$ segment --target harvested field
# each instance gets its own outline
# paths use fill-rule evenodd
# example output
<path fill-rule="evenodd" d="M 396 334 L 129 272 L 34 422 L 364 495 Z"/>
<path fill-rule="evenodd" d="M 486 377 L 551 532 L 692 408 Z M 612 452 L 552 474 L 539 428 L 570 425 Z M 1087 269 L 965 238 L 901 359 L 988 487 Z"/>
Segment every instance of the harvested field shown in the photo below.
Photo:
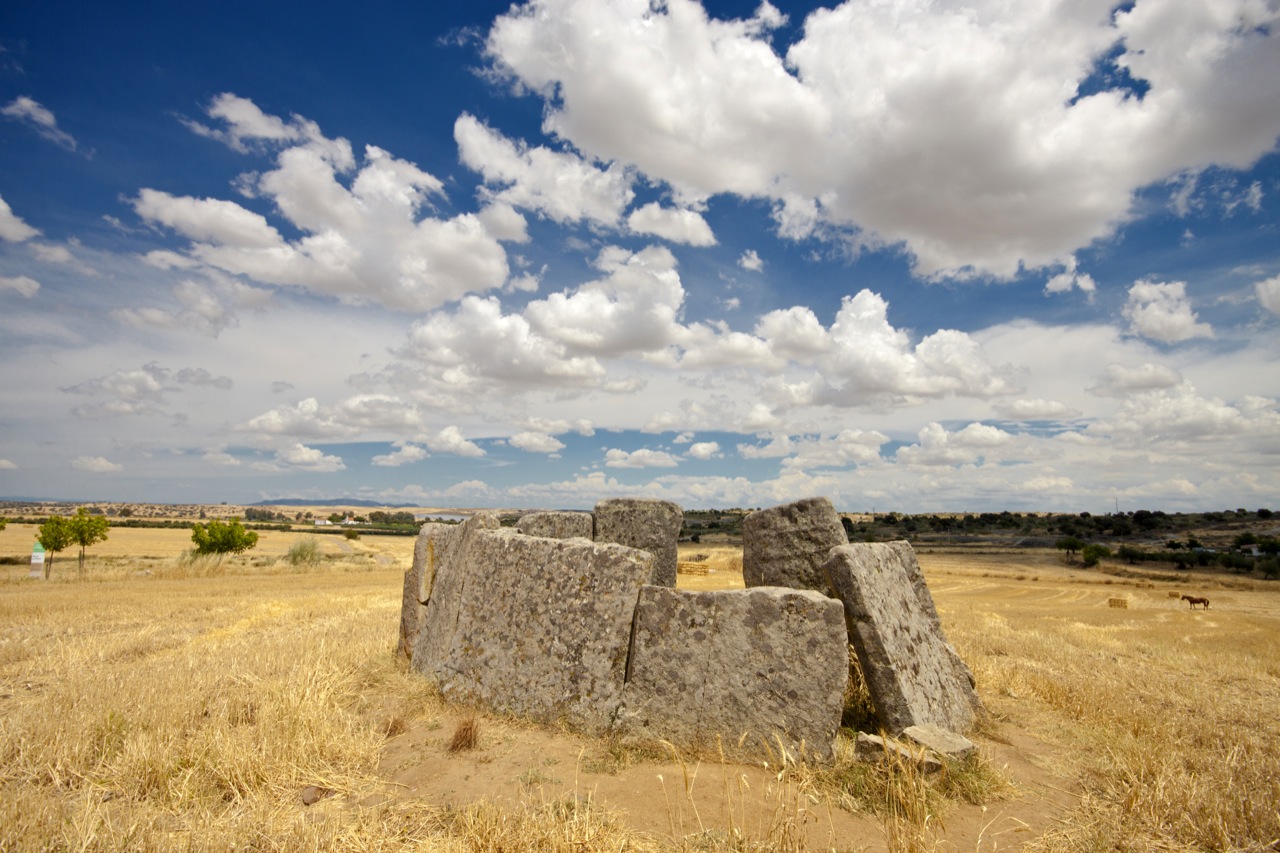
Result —
<path fill-rule="evenodd" d="M 948 636 L 972 667 L 991 717 L 975 733 L 982 759 L 929 779 L 900 767 L 877 772 L 843 755 L 828 767 L 725 765 L 708 756 L 646 753 L 447 704 L 393 657 L 402 575 L 413 549 L 410 537 L 321 538 L 325 558 L 315 566 L 296 567 L 284 559 L 296 534 L 264 534 L 259 549 L 198 570 L 177 555 L 190 546 L 187 532 L 113 529 L 109 541 L 91 548 L 83 575 L 69 552 L 58 555 L 52 582 L 28 580 L 26 565 L 0 565 L 0 850 L 262 849 L 285 850 L 878 850 L 908 851 L 1266 850 L 1280 835 L 1280 723 L 1274 708 L 1280 693 L 1280 614 L 1273 585 L 1191 575 L 1124 577 L 1064 567 L 1054 554 L 920 554 Z M 679 575 L 682 588 L 741 587 L 740 551 L 696 546 L 681 549 L 680 560 L 707 564 L 707 575 Z M 0 555 L 29 553 L 33 530 L 14 523 L 0 533 Z M 1191 611 L 1170 592 L 1210 595 L 1214 609 Z"/>

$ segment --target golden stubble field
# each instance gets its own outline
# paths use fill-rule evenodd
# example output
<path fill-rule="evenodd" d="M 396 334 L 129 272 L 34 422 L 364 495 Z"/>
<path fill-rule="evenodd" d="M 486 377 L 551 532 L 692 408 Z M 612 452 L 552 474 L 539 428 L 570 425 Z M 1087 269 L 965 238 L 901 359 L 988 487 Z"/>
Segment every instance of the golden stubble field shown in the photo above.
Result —
<path fill-rule="evenodd" d="M 321 562 L 295 567 L 284 557 L 300 534 L 263 533 L 259 549 L 218 563 L 184 560 L 189 533 L 113 528 L 108 542 L 93 546 L 82 574 L 71 551 L 58 556 L 51 582 L 28 580 L 26 566 L 0 566 L 0 850 L 334 850 L 548 851 L 697 850 L 1182 851 L 1275 850 L 1280 831 L 1280 585 L 1226 584 L 1230 578 L 1122 578 L 1062 566 L 1057 555 L 920 554 L 949 637 L 972 667 L 990 716 L 975 733 L 981 760 L 928 779 L 904 767 L 866 768 L 842 753 L 834 766 L 739 767 L 700 756 L 644 752 L 448 705 L 394 656 L 403 572 L 412 556 L 412 537 L 321 537 Z M 740 587 L 740 557 L 715 547 L 708 575 L 680 576 L 681 586 Z M 12 524 L 0 534 L 0 556 L 29 553 L 34 528 Z M 1209 596 L 1212 608 L 1191 612 L 1171 591 Z M 476 742 L 449 751 L 469 725 Z"/>

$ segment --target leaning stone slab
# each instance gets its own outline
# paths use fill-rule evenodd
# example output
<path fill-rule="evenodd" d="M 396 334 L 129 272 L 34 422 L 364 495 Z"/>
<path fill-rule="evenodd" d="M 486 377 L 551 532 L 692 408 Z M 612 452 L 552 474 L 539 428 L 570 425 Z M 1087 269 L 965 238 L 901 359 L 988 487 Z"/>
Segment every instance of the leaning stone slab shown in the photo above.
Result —
<path fill-rule="evenodd" d="M 683 522 L 683 511 L 679 505 L 668 501 L 652 499 L 617 498 L 600 501 L 594 509 L 596 541 L 616 543 L 646 551 L 654 555 L 654 574 L 649 583 L 672 588 L 676 587 L 678 538 Z"/>
<path fill-rule="evenodd" d="M 516 525 L 517 530 L 526 535 L 559 539 L 578 538 L 593 539 L 594 519 L 590 512 L 545 511 L 526 514 L 519 519 Z"/>
<path fill-rule="evenodd" d="M 906 542 L 850 544 L 833 549 L 823 567 L 834 590 L 843 603 L 849 639 L 857 655 L 879 722 L 894 736 L 913 725 L 933 724 L 957 732 L 967 731 L 982 706 L 973 688 L 972 676 L 944 637 L 936 610 L 910 545 Z"/>
<path fill-rule="evenodd" d="M 461 580 L 454 623 L 432 671 L 443 695 L 455 701 L 481 703 L 495 710 L 546 723 L 562 722 L 577 730 L 599 735 L 609 728 L 621 701 L 634 612 L 639 590 L 652 571 L 652 555 L 620 545 L 525 536 L 514 530 L 475 530 L 456 567 Z M 438 576 L 434 604 L 443 578 Z"/>
<path fill-rule="evenodd" d="M 814 497 L 750 513 L 743 521 L 743 575 L 745 586 L 780 586 L 816 590 L 830 596 L 834 593 L 822 568 L 831 548 L 847 544 L 848 540 L 839 515 L 826 497 Z"/>
<path fill-rule="evenodd" d="M 765 587 L 746 590 L 695 592 L 646 585 L 641 592 L 636 614 L 629 675 L 616 730 L 625 737 L 642 740 L 666 740 L 686 746 L 714 751 L 718 736 L 727 754 L 778 759 L 779 744 L 791 755 L 830 760 L 841 717 L 848 670 L 846 632 L 840 603 L 812 591 Z"/>
<path fill-rule="evenodd" d="M 402 601 L 399 654 L 412 659 L 414 648 L 425 614 L 437 567 L 437 555 L 443 547 L 443 542 L 452 535 L 457 526 L 438 523 L 425 523 L 421 528 L 415 546 L 412 565 L 405 573 Z"/>
<path fill-rule="evenodd" d="M 931 724 L 907 727 L 900 736 L 905 740 L 926 748 L 942 756 L 955 759 L 963 759 L 976 751 L 977 747 L 973 742 L 961 735 Z"/>
<path fill-rule="evenodd" d="M 412 669 L 432 676 L 444 659 L 458 622 L 460 606 L 468 580 L 463 562 L 471 542 L 480 531 L 500 529 L 500 517 L 493 513 L 480 513 L 457 525 L 434 525 L 420 534 L 415 550 L 415 564 L 419 545 L 423 550 L 423 567 L 419 576 L 418 595 L 424 606 L 411 658 Z"/>
<path fill-rule="evenodd" d="M 915 764 L 922 772 L 929 773 L 940 771 L 943 765 L 938 759 L 923 749 L 914 751 L 894 740 L 859 732 L 855 739 L 855 758 L 859 761 L 877 764 L 893 760 L 904 763 Z"/>

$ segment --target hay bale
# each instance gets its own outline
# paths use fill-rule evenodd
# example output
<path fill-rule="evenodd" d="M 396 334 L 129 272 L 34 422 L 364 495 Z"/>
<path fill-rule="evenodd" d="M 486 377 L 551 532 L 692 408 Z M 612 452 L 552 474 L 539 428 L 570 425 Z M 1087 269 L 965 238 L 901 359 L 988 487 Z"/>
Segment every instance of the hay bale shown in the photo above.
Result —
<path fill-rule="evenodd" d="M 1167 593 L 1169 598 L 1177 599 L 1181 597 L 1181 593 L 1175 590 L 1171 590 Z"/>
<path fill-rule="evenodd" d="M 677 573 L 689 575 L 706 575 L 709 571 L 709 567 L 708 563 L 688 561 L 679 561 L 677 565 Z"/>
<path fill-rule="evenodd" d="M 1129 600 L 1126 598 L 1109 598 L 1108 601 L 1109 607 L 1113 608 L 1128 609 L 1129 605 Z"/>

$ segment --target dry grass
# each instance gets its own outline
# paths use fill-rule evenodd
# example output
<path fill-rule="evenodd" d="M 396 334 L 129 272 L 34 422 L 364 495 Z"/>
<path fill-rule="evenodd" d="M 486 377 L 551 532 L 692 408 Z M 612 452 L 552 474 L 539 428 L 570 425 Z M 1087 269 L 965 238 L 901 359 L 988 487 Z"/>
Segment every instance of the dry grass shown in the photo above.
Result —
<path fill-rule="evenodd" d="M 330 554 L 317 566 L 293 566 L 285 558 L 292 540 L 283 533 L 276 549 L 199 566 L 171 554 L 93 556 L 81 578 L 73 560 L 60 560 L 52 583 L 27 581 L 25 566 L 0 566 L 0 850 L 389 850 L 494 851 L 805 850 L 802 828 L 833 807 L 878 815 L 883 839 L 848 839 L 851 848 L 875 841 L 893 851 L 948 850 L 942 823 L 958 803 L 993 803 L 1011 794 L 1006 777 L 981 756 L 926 779 L 909 766 L 858 764 L 842 738 L 836 763 L 821 768 L 778 760 L 762 807 L 748 806 L 733 765 L 681 765 L 683 778 L 666 778 L 671 838 L 641 836 L 588 796 L 448 808 L 397 797 L 376 774 L 384 743 L 415 721 L 445 719 L 448 711 L 427 685 L 393 657 L 401 579 L 413 539 L 367 537 L 350 551 Z M 949 637 L 974 670 L 992 717 L 984 733 L 1028 732 L 1059 746 L 1084 792 L 1073 815 L 1026 848 L 1047 853 L 1186 850 L 1255 851 L 1274 849 L 1280 834 L 1279 618 L 1269 589 L 1215 589 L 1213 611 L 1191 613 L 1167 596 L 1167 584 L 1065 570 L 1048 560 L 921 555 Z M 717 571 L 679 581 L 740 585 L 740 553 L 705 546 L 697 550 Z M 688 793 L 699 771 L 726 790 L 727 818 L 697 814 Z M 31 532 L 11 524 L 2 535 L 27 548 Z M 1106 606 L 1123 584 L 1129 609 Z M 301 798 L 308 788 L 329 793 L 308 807 Z M 654 759 L 623 755 L 619 764 Z M 1182 575 L 1181 589 L 1202 588 Z M 479 713 L 475 725 L 498 725 Z"/>

